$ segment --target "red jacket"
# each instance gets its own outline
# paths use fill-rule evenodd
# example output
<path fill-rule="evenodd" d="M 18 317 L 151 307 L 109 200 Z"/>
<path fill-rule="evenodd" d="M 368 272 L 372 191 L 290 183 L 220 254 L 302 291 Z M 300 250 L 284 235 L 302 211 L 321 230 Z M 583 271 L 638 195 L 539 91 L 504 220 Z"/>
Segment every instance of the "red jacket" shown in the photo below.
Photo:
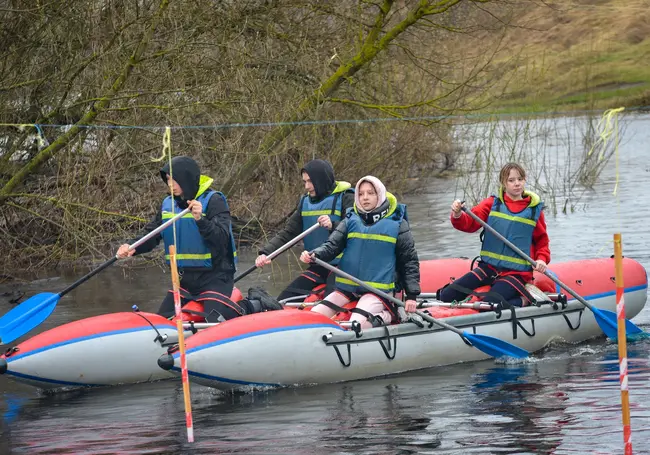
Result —
<path fill-rule="evenodd" d="M 529 254 L 534 260 L 543 260 L 546 264 L 550 263 L 551 258 L 548 235 L 543 210 L 533 232 L 533 236 L 531 250 Z M 453 218 L 453 211 L 450 217 L 453 227 L 464 232 L 473 233 L 480 229 L 482 226 L 467 214 L 462 212 L 460 218 Z M 486 223 L 494 201 L 494 195 L 483 200 L 470 210 Z M 524 198 L 520 200 L 514 201 L 504 192 L 504 201 L 508 209 L 512 212 L 519 212 L 525 209 L 530 202 L 530 196 Z M 525 272 L 513 271 L 502 273 L 503 275 L 516 274 L 521 274 L 524 279 L 528 282 L 532 280 L 532 272 Z"/>

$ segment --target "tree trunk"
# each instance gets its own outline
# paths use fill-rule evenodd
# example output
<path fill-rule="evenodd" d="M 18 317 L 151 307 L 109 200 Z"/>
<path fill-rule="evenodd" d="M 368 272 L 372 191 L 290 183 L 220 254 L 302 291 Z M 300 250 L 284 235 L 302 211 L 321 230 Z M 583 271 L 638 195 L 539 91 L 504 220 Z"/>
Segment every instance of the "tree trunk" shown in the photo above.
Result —
<path fill-rule="evenodd" d="M 41 151 L 16 173 L 0 190 L 0 206 L 4 204 L 9 194 L 29 176 L 67 145 L 82 131 L 85 126 L 93 122 L 98 115 L 109 106 L 111 101 L 120 91 L 126 82 L 133 69 L 140 61 L 169 3 L 169 0 L 161 0 L 157 11 L 149 27 L 144 33 L 140 41 L 121 72 L 106 95 L 100 98 L 85 115 L 66 132 Z"/>

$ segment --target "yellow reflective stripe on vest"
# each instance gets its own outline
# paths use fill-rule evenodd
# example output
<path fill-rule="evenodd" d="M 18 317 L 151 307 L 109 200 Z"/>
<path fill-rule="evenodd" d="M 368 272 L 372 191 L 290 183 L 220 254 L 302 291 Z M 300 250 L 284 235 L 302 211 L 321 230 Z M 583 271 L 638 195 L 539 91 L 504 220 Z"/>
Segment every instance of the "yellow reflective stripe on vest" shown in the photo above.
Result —
<path fill-rule="evenodd" d="M 394 283 L 387 284 L 385 283 L 372 282 L 364 281 L 366 284 L 381 290 L 390 290 L 394 289 Z M 354 286 L 360 286 L 356 282 L 340 277 L 336 277 L 335 281 L 337 282 Z"/>
<path fill-rule="evenodd" d="M 177 261 L 178 260 L 204 260 L 212 258 L 210 253 L 205 253 L 207 254 L 176 254 Z M 166 254 L 165 257 L 166 260 L 170 260 L 170 255 Z"/>
<path fill-rule="evenodd" d="M 495 211 L 491 211 L 489 215 L 490 216 L 492 216 L 505 219 L 510 221 L 524 223 L 532 226 L 536 226 L 537 222 L 537 221 L 526 218 L 516 216 L 512 216 L 499 212 Z"/>
<path fill-rule="evenodd" d="M 496 259 L 524 265 L 531 265 L 528 261 L 520 258 L 496 254 L 491 252 L 482 250 L 479 255 Z"/>
<path fill-rule="evenodd" d="M 169 212 L 162 212 L 162 219 L 169 219 L 173 218 L 176 214 Z M 193 218 L 193 215 L 190 213 L 188 213 L 184 215 L 180 218 Z M 205 216 L 205 214 L 202 214 L 202 216 Z"/>
<path fill-rule="evenodd" d="M 347 238 L 357 238 L 369 240 L 373 240 L 382 241 L 395 244 L 397 240 L 396 238 L 387 235 L 375 234 L 368 234 L 353 232 L 348 234 Z"/>
<path fill-rule="evenodd" d="M 341 216 L 341 212 L 340 210 L 336 210 L 332 213 L 331 209 L 326 210 L 305 211 L 301 211 L 301 216 L 306 216 L 304 217 L 313 216 L 330 215 Z"/>

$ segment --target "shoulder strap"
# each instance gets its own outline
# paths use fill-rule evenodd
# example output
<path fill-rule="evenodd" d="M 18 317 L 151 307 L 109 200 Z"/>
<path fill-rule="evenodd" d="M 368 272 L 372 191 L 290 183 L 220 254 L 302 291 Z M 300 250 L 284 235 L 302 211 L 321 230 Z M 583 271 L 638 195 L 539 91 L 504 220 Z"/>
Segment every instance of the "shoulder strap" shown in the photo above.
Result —
<path fill-rule="evenodd" d="M 332 215 L 335 214 L 337 204 L 341 196 L 342 192 L 338 192 L 340 193 L 335 193 L 334 196 L 331 208 L 331 212 L 330 212 Z"/>
<path fill-rule="evenodd" d="M 402 212 L 402 219 L 408 221 L 407 207 L 406 204 L 399 204 L 399 206 Z"/>
<path fill-rule="evenodd" d="M 496 196 L 494 196 L 494 201 L 493 205 L 494 209 L 495 210 L 500 212 L 500 207 L 501 209 L 502 202 L 500 198 Z"/>

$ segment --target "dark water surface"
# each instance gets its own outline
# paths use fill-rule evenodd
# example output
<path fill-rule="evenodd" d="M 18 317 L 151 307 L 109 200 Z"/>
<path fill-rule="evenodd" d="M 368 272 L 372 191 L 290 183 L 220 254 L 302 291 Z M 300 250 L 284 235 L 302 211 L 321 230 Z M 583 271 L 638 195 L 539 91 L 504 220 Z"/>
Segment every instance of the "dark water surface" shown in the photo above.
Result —
<path fill-rule="evenodd" d="M 420 371 L 381 379 L 297 389 L 285 389 L 239 395 L 223 395 L 193 384 L 192 399 L 197 442 L 190 446 L 185 441 L 183 401 L 180 383 L 172 381 L 42 396 L 34 389 L 0 378 L 0 454 L 139 454 L 143 453 L 258 454 L 623 454 L 617 346 L 603 338 L 578 345 L 554 344 L 524 364 L 500 364 L 492 360 Z M 621 146 L 618 198 L 612 195 L 616 175 L 612 159 L 594 190 L 583 195 L 576 213 L 547 218 L 554 262 L 612 255 L 612 233 L 622 232 L 625 255 L 650 268 L 650 216 L 648 212 L 650 116 L 627 117 L 624 140 Z M 155 311 L 170 279 L 160 268 L 127 271 L 113 266 L 61 300 L 52 316 L 32 334 L 80 318 L 116 311 L 128 311 L 135 302 L 142 310 Z M 476 255 L 480 246 L 475 237 L 452 230 L 448 218 L 448 208 L 454 197 L 465 197 L 456 180 L 433 180 L 425 193 L 406 199 L 421 259 Z M 629 346 L 632 431 L 635 453 L 650 453 L 650 342 L 642 341 Z M 291 254 L 279 259 L 273 268 L 242 280 L 241 289 L 261 284 L 271 290 L 279 290 L 297 271 L 297 263 Z M 55 278 L 18 286 L 29 295 L 44 291 L 57 292 L 84 273 L 80 271 Z M 650 310 L 646 309 L 633 321 L 650 331 Z M 253 255 L 242 254 L 240 270 L 252 264 Z M 12 308 L 5 297 L 0 303 L 0 314 Z M 562 149 L 561 142 L 550 146 Z M 5 286 L 1 292 L 15 288 Z"/>

